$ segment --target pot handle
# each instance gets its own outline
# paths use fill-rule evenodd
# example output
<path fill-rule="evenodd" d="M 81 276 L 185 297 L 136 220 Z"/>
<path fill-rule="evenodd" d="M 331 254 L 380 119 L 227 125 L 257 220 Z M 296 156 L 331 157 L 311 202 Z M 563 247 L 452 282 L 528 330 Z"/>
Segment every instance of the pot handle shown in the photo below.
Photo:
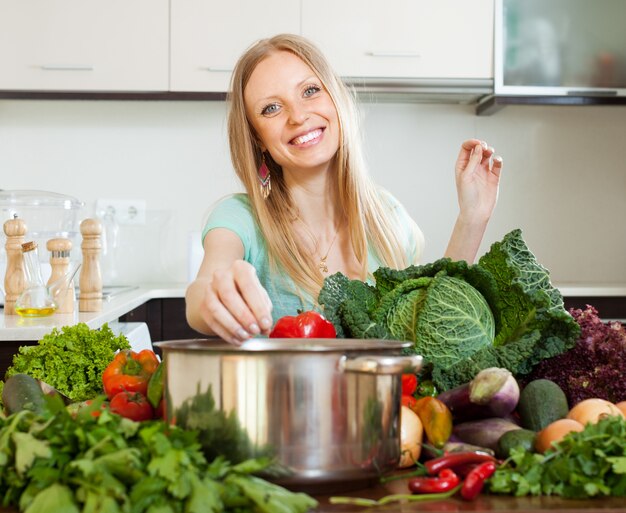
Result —
<path fill-rule="evenodd" d="M 418 355 L 400 356 L 362 356 L 350 358 L 343 354 L 338 363 L 338 370 L 341 372 L 347 372 L 364 373 L 380 375 L 386 375 L 408 373 L 416 373 L 421 370 L 423 363 L 423 357 Z"/>

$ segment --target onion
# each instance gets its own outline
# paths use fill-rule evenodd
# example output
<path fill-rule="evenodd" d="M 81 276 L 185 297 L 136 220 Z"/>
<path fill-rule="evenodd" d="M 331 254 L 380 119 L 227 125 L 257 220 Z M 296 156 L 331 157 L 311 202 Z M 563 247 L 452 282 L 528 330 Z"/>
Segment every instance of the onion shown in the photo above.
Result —
<path fill-rule="evenodd" d="M 401 458 L 397 468 L 405 468 L 413 466 L 418 459 L 421 453 L 423 433 L 423 426 L 417 414 L 407 407 L 401 406 L 401 427 L 400 432 Z"/>

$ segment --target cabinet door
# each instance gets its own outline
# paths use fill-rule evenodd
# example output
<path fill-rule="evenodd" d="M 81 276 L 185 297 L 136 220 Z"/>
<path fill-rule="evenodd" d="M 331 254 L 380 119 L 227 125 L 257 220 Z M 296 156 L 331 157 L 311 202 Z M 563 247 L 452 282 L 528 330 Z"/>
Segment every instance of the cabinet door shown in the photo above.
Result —
<path fill-rule="evenodd" d="M 300 2 L 296 0 L 230 0 L 226 2 L 214 0 L 171 0 L 171 91 L 224 92 L 228 90 L 230 77 L 235 64 L 241 53 L 256 40 L 284 32 L 300 34 Z"/>
<path fill-rule="evenodd" d="M 358 0 L 302 2 L 302 34 L 317 43 L 340 75 L 346 77 L 408 78 L 493 78 L 492 66 L 493 44 L 493 0 Z"/>
<path fill-rule="evenodd" d="M 168 87 L 168 0 L 0 0 L 0 89 L 86 91 L 102 90 L 113 91 L 165 91 Z"/>

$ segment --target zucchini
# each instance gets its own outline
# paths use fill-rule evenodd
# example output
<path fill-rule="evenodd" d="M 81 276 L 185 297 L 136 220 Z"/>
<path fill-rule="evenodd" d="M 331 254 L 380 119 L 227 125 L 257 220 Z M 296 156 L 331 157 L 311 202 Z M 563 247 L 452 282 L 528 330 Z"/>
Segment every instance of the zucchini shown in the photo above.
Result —
<path fill-rule="evenodd" d="M 501 459 L 505 459 L 509 457 L 511 449 L 518 447 L 520 447 L 528 452 L 534 452 L 534 444 L 537 433 L 527 429 L 519 429 L 506 432 L 498 439 L 496 450 L 496 456 Z"/>
<path fill-rule="evenodd" d="M 556 420 L 563 418 L 568 414 L 569 410 L 567 399 L 561 388 L 555 382 L 545 379 L 540 379 L 529 382 L 524 388 L 521 393 L 517 408 L 521 420 L 521 424 L 523 428 L 537 432 Z"/>
<path fill-rule="evenodd" d="M 15 374 L 7 379 L 2 390 L 2 399 L 5 409 L 9 415 L 22 410 L 30 410 L 36 413 L 43 413 L 46 408 L 45 396 L 38 382 L 30 376 L 25 374 Z"/>

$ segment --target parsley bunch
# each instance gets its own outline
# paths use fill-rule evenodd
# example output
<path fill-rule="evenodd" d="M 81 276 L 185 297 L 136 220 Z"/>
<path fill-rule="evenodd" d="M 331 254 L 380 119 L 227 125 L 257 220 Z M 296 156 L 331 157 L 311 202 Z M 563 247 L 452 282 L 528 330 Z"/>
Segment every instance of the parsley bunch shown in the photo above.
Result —
<path fill-rule="evenodd" d="M 259 459 L 233 465 L 222 458 L 207 462 L 201 450 L 195 433 L 171 426 L 162 421 L 134 422 L 104 410 L 96 419 L 91 414 L 99 410 L 103 396 L 89 407 L 80 410 L 75 420 L 61 404 L 51 404 L 50 411 L 42 417 L 25 409 L 6 418 L 0 416 L 0 494 L 3 506 L 14 506 L 27 513 L 85 512 L 124 513 L 160 512 L 167 513 L 217 513 L 221 512 L 302 513 L 316 506 L 317 502 L 307 495 L 290 492 L 250 474 L 264 469 L 270 462 Z"/>
<path fill-rule="evenodd" d="M 496 472 L 488 482 L 489 489 L 492 493 L 511 494 L 516 496 L 535 495 L 555 495 L 575 499 L 606 496 L 615 496 L 626 497 L 626 419 L 616 416 L 603 418 L 597 424 L 587 424 L 583 431 L 570 434 L 543 455 L 530 453 L 520 448 L 512 450 L 510 458 Z"/>

